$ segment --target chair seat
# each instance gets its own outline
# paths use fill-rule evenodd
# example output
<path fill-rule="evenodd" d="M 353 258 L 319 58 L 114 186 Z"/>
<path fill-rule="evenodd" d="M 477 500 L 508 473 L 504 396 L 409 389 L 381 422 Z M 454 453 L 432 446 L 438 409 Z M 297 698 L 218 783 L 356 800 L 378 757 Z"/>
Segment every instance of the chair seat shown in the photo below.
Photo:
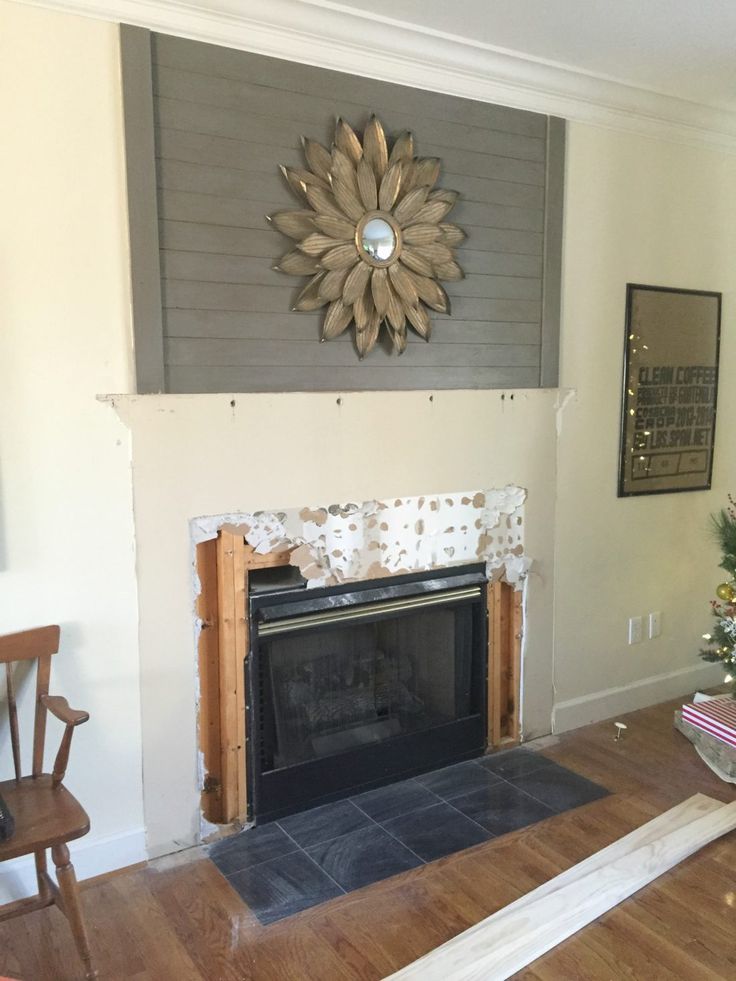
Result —
<path fill-rule="evenodd" d="M 15 820 L 15 832 L 8 841 L 0 842 L 0 862 L 46 848 L 59 841 L 69 841 L 84 836 L 89 830 L 89 819 L 85 811 L 71 793 L 61 785 L 54 788 L 52 774 L 43 774 L 38 777 L 26 777 L 18 781 L 12 780 L 0 782 L 0 795 L 5 801 Z"/>

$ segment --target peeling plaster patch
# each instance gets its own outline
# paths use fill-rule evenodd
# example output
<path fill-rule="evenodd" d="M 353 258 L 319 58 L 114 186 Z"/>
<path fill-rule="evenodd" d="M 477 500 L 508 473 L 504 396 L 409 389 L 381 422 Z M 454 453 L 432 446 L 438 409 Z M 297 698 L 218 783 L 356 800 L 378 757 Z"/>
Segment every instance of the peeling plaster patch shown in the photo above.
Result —
<path fill-rule="evenodd" d="M 324 508 L 317 511 L 313 511 L 307 508 L 301 510 L 299 515 L 302 521 L 311 521 L 320 526 L 324 524 L 327 520 L 327 512 Z"/>
<path fill-rule="evenodd" d="M 526 491 L 511 484 L 502 489 L 344 504 L 248 514 L 235 514 L 196 518 L 191 521 L 193 543 L 213 538 L 222 526 L 241 533 L 258 554 L 292 550 L 290 562 L 299 568 L 309 587 L 325 587 L 353 581 L 485 561 L 490 580 L 502 578 L 519 588 L 532 563 L 524 553 L 522 517 Z M 467 534 L 474 527 L 477 534 Z"/>

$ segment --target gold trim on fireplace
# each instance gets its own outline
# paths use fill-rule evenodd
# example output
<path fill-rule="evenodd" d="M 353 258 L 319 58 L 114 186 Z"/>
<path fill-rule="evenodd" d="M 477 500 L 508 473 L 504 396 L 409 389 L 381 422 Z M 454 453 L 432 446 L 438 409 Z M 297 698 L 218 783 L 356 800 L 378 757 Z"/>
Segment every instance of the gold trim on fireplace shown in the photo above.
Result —
<path fill-rule="evenodd" d="M 375 614 L 399 612 L 412 609 L 443 605 L 461 600 L 481 597 L 483 587 L 475 586 L 440 593 L 384 602 L 378 602 L 367 605 L 341 610 L 332 610 L 300 617 L 282 619 L 259 625 L 258 632 L 260 637 L 291 632 L 315 626 L 323 626 L 349 620 L 364 619 Z"/>

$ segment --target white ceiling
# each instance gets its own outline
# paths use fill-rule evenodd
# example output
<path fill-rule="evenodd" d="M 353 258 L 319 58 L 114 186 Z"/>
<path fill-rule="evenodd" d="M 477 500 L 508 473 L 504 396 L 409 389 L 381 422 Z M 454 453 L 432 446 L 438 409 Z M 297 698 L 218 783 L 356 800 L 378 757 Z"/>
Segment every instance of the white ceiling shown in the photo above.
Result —
<path fill-rule="evenodd" d="M 448 35 L 623 82 L 627 84 L 722 109 L 736 110 L 736 0 L 339 0 L 301 0 L 310 5 L 334 10 L 347 9 L 378 19 L 400 21 L 428 31 Z"/>

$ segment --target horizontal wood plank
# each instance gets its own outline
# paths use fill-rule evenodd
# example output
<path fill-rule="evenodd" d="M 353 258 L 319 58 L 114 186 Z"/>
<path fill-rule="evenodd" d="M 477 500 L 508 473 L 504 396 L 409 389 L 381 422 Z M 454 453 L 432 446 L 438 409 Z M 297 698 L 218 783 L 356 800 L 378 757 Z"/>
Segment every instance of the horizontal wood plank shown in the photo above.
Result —
<path fill-rule="evenodd" d="M 171 366 L 255 367 L 277 364 L 283 367 L 352 367 L 355 363 L 355 352 L 348 336 L 348 343 L 315 344 L 314 340 L 298 341 L 263 340 L 256 344 L 243 339 L 169 338 L 166 342 L 167 363 Z M 521 345 L 463 344 L 435 342 L 430 346 L 423 340 L 408 346 L 402 358 L 402 367 L 436 366 L 438 362 L 444 367 L 461 368 L 469 364 L 479 367 L 510 366 L 534 367 L 538 360 L 538 345 Z M 391 362 L 396 356 L 378 345 L 365 360 L 372 369 Z"/>
<path fill-rule="evenodd" d="M 223 392 L 344 391 L 439 390 L 443 389 L 522 388 L 534 387 L 538 367 L 503 367 L 481 368 L 474 366 L 459 368 L 412 366 L 406 363 L 405 355 L 393 363 L 375 368 L 367 361 L 337 370 L 333 367 L 322 365 L 310 369 L 308 377 L 303 367 L 272 366 L 266 373 L 262 367 L 253 368 L 238 366 L 214 367 L 206 366 L 188 367 L 168 366 L 168 390 L 172 392 L 212 393 Z"/>
<path fill-rule="evenodd" d="M 291 307 L 298 287 L 287 284 L 283 286 L 241 285 L 171 280 L 165 280 L 163 284 L 164 306 L 170 308 L 243 311 L 270 313 L 278 312 Z M 521 300 L 452 296 L 453 315 L 465 320 L 508 321 L 529 322 L 538 319 L 542 300 Z"/>
<path fill-rule="evenodd" d="M 203 105 L 174 98 L 159 96 L 156 100 L 159 124 L 178 129 L 216 136 L 233 136 L 259 144 L 268 144 L 288 150 L 298 145 L 298 139 L 304 123 L 297 113 L 288 107 L 289 99 L 282 116 L 260 116 L 243 109 L 232 109 Z M 469 151 L 491 154 L 523 161 L 543 162 L 545 158 L 545 143 L 543 139 L 472 127 L 459 123 L 434 121 L 426 127 L 432 133 L 432 144 L 442 149 L 460 146 Z M 416 124 L 409 114 L 400 114 L 395 111 L 382 111 L 381 120 L 388 133 L 398 133 L 408 129 L 416 130 Z M 324 119 L 321 128 L 310 133 L 311 137 L 329 145 L 333 137 L 335 117 L 343 113 L 342 104 L 338 97 L 334 103 L 334 111 Z M 367 122 L 373 109 L 369 104 L 364 108 L 362 118 L 348 120 L 356 130 L 362 130 Z M 421 144 L 416 147 L 419 153 L 425 153 Z M 416 134 L 419 140 L 421 131 Z"/>
<path fill-rule="evenodd" d="M 247 109 L 247 114 L 286 121 L 299 120 L 305 125 L 323 127 L 326 120 L 340 114 L 349 120 L 354 115 L 360 119 L 366 117 L 366 99 L 351 103 L 340 95 L 322 98 L 301 87 L 290 92 L 286 100 L 282 91 L 267 86 L 159 66 L 156 77 L 155 92 L 159 98 L 189 102 L 196 105 L 243 112 Z M 396 128 L 385 122 L 395 133 L 407 128 L 436 130 L 441 134 L 437 139 L 445 139 L 444 133 L 457 134 L 458 119 L 465 131 L 482 130 L 513 140 L 500 140 L 500 146 L 512 148 L 508 155 L 525 159 L 538 159 L 539 144 L 544 142 L 545 133 L 521 134 L 506 128 L 501 120 L 479 117 L 471 127 L 461 113 L 448 118 L 438 118 L 431 115 L 431 101 L 425 98 L 423 109 L 413 113 L 408 125 L 401 101 L 381 110 L 382 119 L 389 120 L 398 111 Z M 356 120 L 353 124 L 356 128 L 362 124 Z M 452 129 L 444 130 L 444 125 L 450 125 Z"/>
<path fill-rule="evenodd" d="M 254 83 L 281 90 L 288 94 L 301 87 L 316 97 L 333 98 L 336 91 L 347 102 L 357 105 L 370 105 L 376 113 L 393 107 L 397 88 L 401 88 L 405 110 L 415 116 L 424 110 L 433 119 L 455 120 L 460 113 L 469 125 L 491 125 L 509 132 L 542 137 L 545 131 L 546 117 L 538 113 L 516 110 L 465 99 L 398 86 L 370 78 L 293 63 L 270 57 L 244 57 L 241 51 L 164 35 L 153 35 L 156 65 L 205 75 Z"/>
<path fill-rule="evenodd" d="M 321 333 L 321 314 L 291 313 L 262 314 L 247 312 L 185 310 L 165 310 L 165 332 L 167 337 L 216 338 L 230 338 L 248 340 L 319 340 Z M 538 344 L 540 340 L 540 325 L 536 323 L 519 323 L 475 321 L 465 321 L 438 315 L 434 318 L 432 332 L 433 340 L 441 342 L 451 340 L 457 343 L 520 344 Z M 348 343 L 347 333 L 330 343 Z"/>
<path fill-rule="evenodd" d="M 200 251 L 257 256 L 271 256 L 275 260 L 285 251 L 289 244 L 273 229 L 266 227 L 262 232 L 223 225 L 175 221 L 162 221 L 161 226 L 162 248 L 178 250 Z M 502 229 L 479 229 L 473 229 L 472 238 L 468 237 L 468 245 L 474 251 L 541 256 L 542 235 L 537 233 Z"/>
<path fill-rule="evenodd" d="M 455 148 L 441 148 L 431 143 L 431 132 L 428 141 L 422 143 L 422 155 L 442 157 L 442 175 L 455 174 L 473 178 L 482 178 L 489 187 L 489 200 L 532 207 L 544 207 L 544 165 Z M 266 144 L 257 144 L 233 137 L 217 137 L 161 126 L 158 131 L 158 152 L 162 159 L 222 166 L 269 174 L 274 172 L 274 162 L 284 156 L 282 148 Z M 298 143 L 286 149 L 296 159 L 301 156 L 301 148 Z"/>
<path fill-rule="evenodd" d="M 270 173 L 252 172 L 248 170 L 160 159 L 158 174 L 160 187 L 164 189 L 260 202 L 283 202 L 286 208 L 296 206 L 291 198 L 283 198 L 286 192 L 283 179 L 275 164 Z M 499 198 L 498 188 L 509 186 L 480 179 L 449 174 L 443 181 L 462 195 L 452 212 L 452 221 L 463 226 L 506 228 L 541 232 L 544 224 L 544 214 L 541 206 L 527 207 L 512 204 L 488 202 L 486 185 L 490 186 L 491 195 Z M 293 164 L 302 165 L 302 160 L 293 160 Z"/>
<path fill-rule="evenodd" d="M 165 279 L 242 285 L 285 286 L 293 287 L 296 281 L 274 269 L 272 259 L 260 257 L 223 256 L 209 253 L 181 252 L 162 252 L 161 258 L 162 270 Z M 452 295 L 504 299 L 539 299 L 541 295 L 541 278 L 477 274 L 451 284 Z"/>

